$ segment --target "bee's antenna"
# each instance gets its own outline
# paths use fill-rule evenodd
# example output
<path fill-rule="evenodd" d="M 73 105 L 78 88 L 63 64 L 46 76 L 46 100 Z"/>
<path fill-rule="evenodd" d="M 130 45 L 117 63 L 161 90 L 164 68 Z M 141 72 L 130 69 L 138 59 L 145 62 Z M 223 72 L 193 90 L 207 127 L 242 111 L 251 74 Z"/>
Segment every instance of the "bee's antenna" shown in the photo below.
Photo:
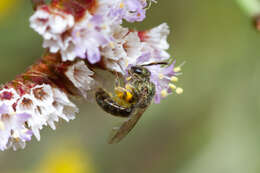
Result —
<path fill-rule="evenodd" d="M 140 66 L 146 66 L 159 65 L 168 65 L 168 62 L 155 62 L 151 63 L 142 65 Z"/>

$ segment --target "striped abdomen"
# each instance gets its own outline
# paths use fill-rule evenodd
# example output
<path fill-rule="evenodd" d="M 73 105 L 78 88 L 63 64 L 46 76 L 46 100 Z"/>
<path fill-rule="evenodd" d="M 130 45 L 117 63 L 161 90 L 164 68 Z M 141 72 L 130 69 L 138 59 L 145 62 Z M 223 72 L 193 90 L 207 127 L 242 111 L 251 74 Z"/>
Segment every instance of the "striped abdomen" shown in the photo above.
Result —
<path fill-rule="evenodd" d="M 133 110 L 133 108 L 131 107 L 124 107 L 115 102 L 107 92 L 101 88 L 99 88 L 95 95 L 96 97 L 96 101 L 99 106 L 105 111 L 115 116 L 126 117 L 130 116 Z"/>

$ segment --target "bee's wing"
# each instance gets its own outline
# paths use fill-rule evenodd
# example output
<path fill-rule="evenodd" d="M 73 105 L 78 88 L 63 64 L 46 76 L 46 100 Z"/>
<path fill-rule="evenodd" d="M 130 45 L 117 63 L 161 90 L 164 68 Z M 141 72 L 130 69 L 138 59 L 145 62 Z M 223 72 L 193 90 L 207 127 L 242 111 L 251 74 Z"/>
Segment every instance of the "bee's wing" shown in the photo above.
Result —
<path fill-rule="evenodd" d="M 134 127 L 137 123 L 140 118 L 145 111 L 147 109 L 140 109 L 136 110 L 132 116 L 125 122 L 119 127 L 118 128 L 116 127 L 112 130 L 114 130 L 114 132 L 110 139 L 109 138 L 109 143 L 111 144 L 120 142 Z"/>

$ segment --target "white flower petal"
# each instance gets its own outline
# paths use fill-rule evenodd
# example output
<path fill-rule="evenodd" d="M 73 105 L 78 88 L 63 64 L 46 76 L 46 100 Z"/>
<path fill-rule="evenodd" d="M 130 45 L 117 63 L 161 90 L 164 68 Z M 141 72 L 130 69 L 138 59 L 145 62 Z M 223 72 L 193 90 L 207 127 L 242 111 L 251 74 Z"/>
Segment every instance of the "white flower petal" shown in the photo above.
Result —
<path fill-rule="evenodd" d="M 73 84 L 81 93 L 86 99 L 87 95 L 86 96 L 87 91 L 88 91 L 93 88 L 94 84 L 94 80 L 92 77 L 94 74 L 94 72 L 89 69 L 84 62 L 85 61 L 79 60 L 81 61 L 78 61 L 74 64 L 67 68 L 69 69 L 65 72 L 65 74 L 67 77 Z"/>

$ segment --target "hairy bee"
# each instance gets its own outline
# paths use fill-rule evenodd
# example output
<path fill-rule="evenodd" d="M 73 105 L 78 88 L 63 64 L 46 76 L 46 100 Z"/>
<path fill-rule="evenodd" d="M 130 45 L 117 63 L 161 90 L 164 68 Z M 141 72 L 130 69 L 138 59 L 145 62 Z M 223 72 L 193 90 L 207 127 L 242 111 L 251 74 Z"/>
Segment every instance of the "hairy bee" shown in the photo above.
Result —
<path fill-rule="evenodd" d="M 115 116 L 124 117 L 129 117 L 129 119 L 120 126 L 116 131 L 109 141 L 109 143 L 117 143 L 120 141 L 131 131 L 147 108 L 151 103 L 155 94 L 155 86 L 150 80 L 151 73 L 148 69 L 143 66 L 146 66 L 160 64 L 168 64 L 163 62 L 158 63 L 153 63 L 145 65 L 139 66 L 134 66 L 130 68 L 129 72 L 129 77 L 126 82 L 124 87 L 119 86 L 115 87 L 115 92 L 116 96 L 113 96 L 100 87 L 96 93 L 96 101 L 99 106 L 105 111 Z"/>

